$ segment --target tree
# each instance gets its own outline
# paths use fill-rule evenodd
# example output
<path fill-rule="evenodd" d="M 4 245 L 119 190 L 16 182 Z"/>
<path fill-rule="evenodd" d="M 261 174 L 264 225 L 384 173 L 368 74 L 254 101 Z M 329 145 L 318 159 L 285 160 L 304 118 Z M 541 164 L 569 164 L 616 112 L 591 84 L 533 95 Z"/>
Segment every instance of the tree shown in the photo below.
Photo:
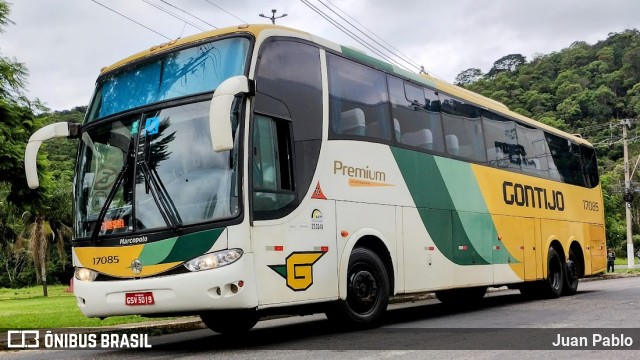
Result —
<path fill-rule="evenodd" d="M 491 78 L 503 72 L 512 72 L 522 65 L 526 63 L 526 59 L 523 55 L 519 54 L 509 54 L 499 59 L 494 62 L 493 66 L 487 74 L 487 76 Z"/>
<path fill-rule="evenodd" d="M 479 68 L 470 68 L 463 71 L 456 76 L 454 84 L 460 86 L 468 85 L 473 83 L 481 79 L 484 75 Z"/>
<path fill-rule="evenodd" d="M 23 93 L 28 73 L 26 67 L 15 60 L 0 55 L 0 119 L 0 181 L 7 191 L 7 199 L 13 206 L 16 212 L 32 214 L 30 223 L 21 232 L 20 236 L 29 242 L 29 253 L 36 267 L 36 272 L 43 285 L 43 294 L 47 297 L 47 281 L 46 277 L 49 245 L 51 238 L 46 235 L 51 232 L 49 223 L 46 218 L 52 196 L 53 189 L 51 175 L 48 171 L 48 161 L 45 153 L 38 156 L 38 166 L 41 171 L 40 188 L 33 190 L 26 188 L 26 176 L 24 170 L 24 151 L 30 135 L 43 124 L 42 119 L 36 119 L 32 109 L 42 107 L 39 101 L 29 101 Z M 4 0 L 0 0 L 0 32 L 4 31 L 4 25 L 12 23 L 9 19 L 9 4 Z M 15 252 L 22 248 L 19 243 L 4 244 L 5 251 L 10 248 Z M 5 206 L 4 210 L 10 209 Z"/>

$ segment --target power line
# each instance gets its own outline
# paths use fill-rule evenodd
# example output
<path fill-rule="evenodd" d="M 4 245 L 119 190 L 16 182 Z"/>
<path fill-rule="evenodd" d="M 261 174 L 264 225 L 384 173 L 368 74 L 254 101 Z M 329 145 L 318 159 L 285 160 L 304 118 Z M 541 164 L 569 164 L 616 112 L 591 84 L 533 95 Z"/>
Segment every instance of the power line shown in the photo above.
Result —
<path fill-rule="evenodd" d="M 241 21 L 242 23 L 247 24 L 248 22 L 240 18 L 226 10 L 212 2 L 208 0 L 205 0 L 206 2 L 228 14 L 237 19 Z"/>
<path fill-rule="evenodd" d="M 190 25 L 195 28 L 201 31 L 206 31 L 206 29 L 194 24 L 183 18 L 165 9 L 158 5 L 153 3 L 148 0 L 141 0 L 144 2 L 151 6 L 152 6 L 161 11 L 173 17 L 182 21 L 186 24 Z"/>
<path fill-rule="evenodd" d="M 355 34 L 344 26 L 340 24 L 330 16 L 312 4 L 307 0 L 300 0 L 307 6 L 333 25 L 341 31 L 350 37 L 361 45 L 373 52 L 385 60 L 395 64 L 398 66 L 410 71 L 407 67 L 399 63 L 395 60 L 386 55 Z"/>
<path fill-rule="evenodd" d="M 168 40 L 172 40 L 171 38 L 152 29 L 142 24 L 111 8 L 95 0 L 90 0 L 93 2 L 129 20 L 144 28 L 157 34 L 163 37 Z"/>
<path fill-rule="evenodd" d="M 324 6 L 335 14 L 352 27 L 354 28 L 364 35 L 369 39 L 389 53 L 393 55 L 415 69 L 421 70 L 421 67 L 409 57 L 401 52 L 365 26 L 349 15 L 343 10 L 328 0 L 326 1 L 341 12 L 350 19 L 356 23 L 360 26 L 360 28 L 354 25 L 348 20 L 346 19 L 320 0 L 318 2 Z M 369 32 L 374 36 L 384 42 L 387 46 L 384 45 L 379 42 L 360 29 L 363 28 Z"/>
<path fill-rule="evenodd" d="M 186 14 L 202 22 L 215 29 L 218 29 L 218 27 L 184 10 L 176 6 L 171 4 L 164 0 L 160 0 L 161 2 Z"/>

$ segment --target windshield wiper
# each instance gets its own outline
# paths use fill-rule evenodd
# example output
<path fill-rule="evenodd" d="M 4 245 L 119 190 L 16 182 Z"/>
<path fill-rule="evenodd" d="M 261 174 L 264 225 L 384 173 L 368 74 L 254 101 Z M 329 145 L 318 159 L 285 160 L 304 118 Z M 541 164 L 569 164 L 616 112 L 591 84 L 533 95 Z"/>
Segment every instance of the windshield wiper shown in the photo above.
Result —
<path fill-rule="evenodd" d="M 154 201 L 158 207 L 159 211 L 165 222 L 174 232 L 178 232 L 182 224 L 182 220 L 174 203 L 168 193 L 156 171 L 149 169 L 148 164 L 144 161 L 139 161 L 138 164 L 145 179 L 146 191 L 148 194 L 150 191 Z"/>
<path fill-rule="evenodd" d="M 138 153 L 137 165 L 140 169 L 145 180 L 145 190 L 147 194 L 150 192 L 154 201 L 158 207 L 159 211 L 165 222 L 174 232 L 179 232 L 182 225 L 182 220 L 176 207 L 172 199 L 155 169 L 150 169 L 148 165 L 148 159 L 150 155 L 150 147 L 147 141 L 147 134 L 141 134 L 144 138 L 142 146 L 142 155 Z M 140 141 L 138 137 L 138 146 Z"/>

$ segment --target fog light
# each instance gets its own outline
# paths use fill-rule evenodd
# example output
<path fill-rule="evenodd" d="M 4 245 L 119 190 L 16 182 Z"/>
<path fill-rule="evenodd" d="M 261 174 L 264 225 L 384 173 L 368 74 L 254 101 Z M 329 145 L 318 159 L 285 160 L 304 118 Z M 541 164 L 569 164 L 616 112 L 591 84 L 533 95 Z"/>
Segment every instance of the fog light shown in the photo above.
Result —
<path fill-rule="evenodd" d="M 98 272 L 92 270 L 87 268 L 78 267 L 75 271 L 75 278 L 81 281 L 93 281 L 97 278 L 98 274 Z"/>

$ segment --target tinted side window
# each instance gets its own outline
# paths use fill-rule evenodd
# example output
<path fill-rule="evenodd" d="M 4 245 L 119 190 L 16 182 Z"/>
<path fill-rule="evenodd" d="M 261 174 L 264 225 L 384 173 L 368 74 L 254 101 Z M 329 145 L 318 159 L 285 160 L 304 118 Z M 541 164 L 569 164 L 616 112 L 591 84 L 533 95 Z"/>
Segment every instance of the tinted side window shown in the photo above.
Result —
<path fill-rule="evenodd" d="M 552 134 L 547 133 L 546 136 L 551 155 L 549 162 L 550 174 L 553 167 L 557 168 L 558 173 L 561 181 L 574 185 L 585 186 L 584 174 L 582 170 L 581 161 L 580 146 L 566 139 Z"/>
<path fill-rule="evenodd" d="M 328 54 L 330 98 L 330 132 L 331 138 L 358 138 L 365 137 L 380 140 L 390 140 L 392 131 L 389 111 L 386 78 L 382 72 L 373 69 L 342 58 L 332 54 Z"/>
<path fill-rule="evenodd" d="M 274 217 L 286 215 L 286 211 L 292 210 L 308 191 L 317 166 L 322 141 L 323 118 L 320 51 L 317 47 L 304 43 L 287 39 L 274 39 L 264 44 L 259 55 L 256 76 L 256 96 L 254 102 L 254 113 L 262 115 L 276 120 L 277 128 L 282 135 L 283 121 L 290 120 L 292 131 L 288 135 L 293 146 L 292 156 L 296 195 L 298 201 L 294 201 L 288 206 L 278 213 L 274 212 L 268 216 Z M 268 200 L 269 196 L 259 197 L 255 197 L 256 201 Z M 258 129 L 261 133 L 259 139 L 264 139 L 265 129 Z M 256 116 L 253 126 L 260 126 Z M 255 218 L 267 218 L 261 215 Z"/>
<path fill-rule="evenodd" d="M 489 165 L 501 168 L 508 168 L 512 170 L 519 171 L 524 157 L 526 154 L 524 148 L 518 144 L 518 139 L 516 129 L 516 122 L 488 111 L 483 111 L 482 116 L 486 146 L 487 160 Z"/>
<path fill-rule="evenodd" d="M 444 95 L 440 95 L 441 105 L 441 112 L 445 137 L 445 145 L 446 149 L 449 154 L 459 156 L 473 161 L 482 162 L 486 162 L 486 156 L 484 139 L 480 113 L 480 109 L 474 106 Z"/>
<path fill-rule="evenodd" d="M 595 149 L 585 146 L 581 145 L 581 151 L 584 171 L 585 177 L 587 181 L 587 185 L 592 188 L 599 184 L 599 177 L 597 167 L 597 163 Z"/>
<path fill-rule="evenodd" d="M 523 173 L 559 180 L 556 169 L 552 174 L 548 163 L 548 159 L 550 152 L 543 131 L 538 129 L 528 127 L 521 124 L 516 124 L 518 143 L 522 153 L 521 169 Z"/>
<path fill-rule="evenodd" d="M 389 93 L 391 102 L 395 136 L 397 141 L 406 145 L 439 152 L 444 152 L 444 138 L 442 132 L 442 126 L 439 111 L 439 100 L 433 91 L 412 84 L 392 76 L 388 76 Z"/>
<path fill-rule="evenodd" d="M 298 42 L 278 40 L 267 43 L 263 48 L 260 57 L 256 77 L 256 88 L 258 95 L 265 94 L 269 96 L 256 96 L 255 111 L 268 114 L 278 118 L 293 119 L 293 127 L 295 142 L 322 138 L 322 98 L 320 57 L 318 48 Z"/>

